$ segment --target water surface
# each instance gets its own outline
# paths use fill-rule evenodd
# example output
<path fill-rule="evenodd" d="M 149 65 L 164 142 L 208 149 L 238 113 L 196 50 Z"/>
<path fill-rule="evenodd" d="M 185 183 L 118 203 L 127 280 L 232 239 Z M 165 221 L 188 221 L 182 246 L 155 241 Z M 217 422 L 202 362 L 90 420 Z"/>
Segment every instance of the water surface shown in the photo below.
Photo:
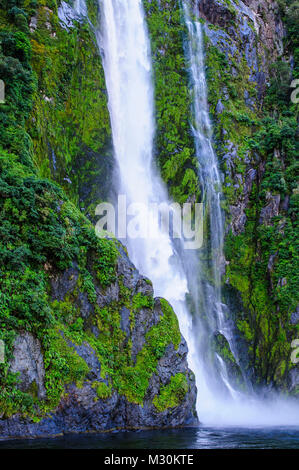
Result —
<path fill-rule="evenodd" d="M 228 427 L 224 428 L 206 427 L 200 427 L 198 428 L 167 430 L 123 432 L 118 432 L 106 434 L 90 435 L 68 435 L 53 439 L 19 440 L 0 442 L 0 449 L 38 449 L 42 448 L 53 449 L 109 449 L 113 450 L 118 449 L 299 449 L 299 427 L 251 428 L 242 428 Z"/>

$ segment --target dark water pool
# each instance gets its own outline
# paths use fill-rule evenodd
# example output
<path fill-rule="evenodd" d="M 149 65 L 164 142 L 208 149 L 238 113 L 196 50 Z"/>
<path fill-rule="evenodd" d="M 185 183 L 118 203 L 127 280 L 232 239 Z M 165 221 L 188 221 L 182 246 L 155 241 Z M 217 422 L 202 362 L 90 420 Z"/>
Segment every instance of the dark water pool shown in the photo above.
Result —
<path fill-rule="evenodd" d="M 0 449 L 38 449 L 42 448 L 53 449 L 170 449 L 282 449 L 299 449 L 299 427 L 253 428 L 232 428 L 199 427 L 197 428 L 174 430 L 122 432 L 111 433 L 107 434 L 78 436 L 70 435 L 51 439 L 0 441 Z"/>

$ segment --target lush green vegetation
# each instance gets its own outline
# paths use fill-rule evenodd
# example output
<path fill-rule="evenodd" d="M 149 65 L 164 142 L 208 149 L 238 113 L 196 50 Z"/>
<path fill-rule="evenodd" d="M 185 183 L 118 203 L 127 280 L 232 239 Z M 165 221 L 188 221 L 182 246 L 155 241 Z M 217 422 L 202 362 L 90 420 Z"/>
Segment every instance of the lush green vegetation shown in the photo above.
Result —
<path fill-rule="evenodd" d="M 181 404 L 184 399 L 186 394 L 188 390 L 188 385 L 186 377 L 184 374 L 179 373 L 172 377 L 170 383 L 164 387 L 161 388 L 159 395 L 154 398 L 153 402 L 157 410 L 161 412 L 168 408 L 172 408 L 177 406 Z"/>
<path fill-rule="evenodd" d="M 207 41 L 207 54 L 209 97 L 215 125 L 215 140 L 219 157 L 224 157 L 221 162 L 225 177 L 223 206 L 226 211 L 227 222 L 231 222 L 231 207 L 244 201 L 247 175 L 250 168 L 256 171 L 245 212 L 247 221 L 244 230 L 236 234 L 230 232 L 226 239 L 225 252 L 228 263 L 225 279 L 235 290 L 235 297 L 241 294 L 244 309 L 235 311 L 237 325 L 247 344 L 250 360 L 249 366 L 254 368 L 256 382 L 271 383 L 287 388 L 286 377 L 292 365 L 290 361 L 290 346 L 292 339 L 298 337 L 298 326 L 292 325 L 290 319 L 298 304 L 298 162 L 298 105 L 291 102 L 292 80 L 298 76 L 298 1 L 282 2 L 284 19 L 287 29 L 285 41 L 285 54 L 269 67 L 270 76 L 267 91 L 261 102 L 257 102 L 255 84 L 248 79 L 252 71 L 246 62 L 245 56 L 238 57 L 242 48 L 242 44 L 234 55 L 225 55 Z M 262 210 L 268 208 L 271 215 L 271 201 L 279 195 L 278 212 L 268 218 L 261 219 Z M 216 108 L 221 97 L 225 109 L 219 115 Z M 236 149 L 232 162 L 226 157 L 232 149 Z M 292 68 L 287 55 L 292 53 L 294 61 Z M 251 98 L 249 107 L 244 97 L 246 93 Z M 235 73 L 231 73 L 233 66 Z"/>
<path fill-rule="evenodd" d="M 160 166 L 163 179 L 168 185 L 171 196 L 178 202 L 194 201 L 199 199 L 200 193 L 197 172 L 197 160 L 195 156 L 193 137 L 190 130 L 190 120 L 191 98 L 188 88 L 188 77 L 184 52 L 184 40 L 186 33 L 179 1 L 175 0 L 168 1 L 164 0 L 158 1 L 151 1 L 145 0 L 144 3 L 147 15 L 148 25 L 151 39 L 155 84 L 155 96 L 157 129 L 156 146 L 157 158 Z"/>
<path fill-rule="evenodd" d="M 250 319 L 252 340 L 251 344 L 253 360 L 255 364 L 258 377 L 262 380 L 273 381 L 280 385 L 291 366 L 290 361 L 290 339 L 298 337 L 298 327 L 290 325 L 290 316 L 295 311 L 299 301 L 298 290 L 298 260 L 298 192 L 297 188 L 298 168 L 297 158 L 298 148 L 297 109 L 287 100 L 279 105 L 280 88 L 275 92 L 273 83 L 269 90 L 268 101 L 270 111 L 273 98 L 274 115 L 270 112 L 269 116 L 260 122 L 261 128 L 249 143 L 262 155 L 265 167 L 260 184 L 252 194 L 245 233 L 238 236 L 234 241 L 234 255 L 229 257 L 232 261 L 229 271 L 229 275 L 238 290 L 243 284 L 243 300 L 251 312 Z M 270 223 L 266 222 L 262 223 L 259 219 L 261 211 L 269 202 L 270 195 L 280 195 L 283 206 Z M 240 278 L 248 280 L 244 283 L 240 283 Z"/>
<path fill-rule="evenodd" d="M 177 350 L 181 340 L 177 318 L 169 304 L 165 300 L 161 299 L 161 304 L 163 315 L 159 323 L 150 330 L 146 336 L 146 342 L 142 350 L 138 353 L 135 365 L 126 366 L 123 370 L 122 374 L 119 378 L 119 389 L 130 401 L 141 404 L 142 403 L 149 384 L 149 380 L 156 369 L 158 362 L 163 356 L 168 345 L 172 343 Z"/>
<path fill-rule="evenodd" d="M 130 311 L 130 325 L 131 331 L 141 310 L 146 309 L 149 319 L 153 314 L 154 301 L 152 296 L 133 295 L 116 275 L 116 265 L 119 254 L 117 241 L 96 238 L 94 228 L 58 185 L 44 176 L 56 178 L 49 170 L 48 145 L 55 150 L 58 164 L 65 170 L 74 168 L 78 147 L 88 149 L 96 155 L 105 144 L 110 131 L 109 127 L 102 71 L 99 57 L 91 43 L 92 39 L 86 25 L 78 26 L 68 33 L 58 27 L 56 1 L 31 2 L 26 0 L 13 1 L 7 0 L 8 12 L 0 8 L 0 76 L 6 83 L 6 103 L 0 105 L 0 337 L 5 343 L 6 362 L 0 365 L 0 400 L 1 416 L 7 417 L 19 412 L 36 420 L 57 406 L 68 384 L 75 382 L 79 388 L 87 381 L 89 369 L 85 361 L 78 355 L 74 346 L 86 343 L 93 348 L 101 364 L 101 380 L 93 384 L 97 399 L 108 399 L 115 390 L 124 395 L 131 401 L 142 405 L 149 381 L 168 345 L 172 343 L 178 348 L 181 338 L 176 317 L 170 306 L 161 299 L 161 320 L 153 327 L 148 329 L 145 343 L 133 364 L 132 343 L 120 326 L 120 311 L 125 305 Z M 30 331 L 40 342 L 44 358 L 46 399 L 39 400 L 35 385 L 25 393 L 18 388 L 18 377 L 8 369 L 15 338 L 20 331 Z M 71 268 L 78 278 L 73 288 L 65 291 L 62 300 L 53 300 L 53 279 L 58 279 Z M 101 309 L 97 303 L 97 293 L 104 290 L 115 282 L 120 296 Z M 86 294 L 91 315 L 86 319 L 81 316 L 79 296 Z M 35 14 L 37 18 L 37 29 L 29 34 L 29 20 Z M 74 201 L 78 201 L 76 184 L 69 193 Z M 94 327 L 98 332 L 98 336 L 93 335 Z"/>
<path fill-rule="evenodd" d="M 21 31 L 16 31 L 10 30 L 0 30 L 0 73 L 1 79 L 6 83 L 6 103 L 1 105 L 0 114 L 0 144 L 2 148 L 11 151 L 18 155 L 20 161 L 32 167 L 31 159 L 32 155 L 32 145 L 28 135 L 25 130 L 25 122 L 29 115 L 32 104 L 32 97 L 36 87 L 36 81 L 30 64 L 31 56 L 31 48 L 29 40 L 26 34 Z"/>
<path fill-rule="evenodd" d="M 31 34 L 32 52 L 32 65 L 36 73 L 38 82 L 38 91 L 34 97 L 34 106 L 27 126 L 32 138 L 36 163 L 42 176 L 49 177 L 57 181 L 71 198 L 90 218 L 94 217 L 94 206 L 107 197 L 110 190 L 110 175 L 112 167 L 111 133 L 103 68 L 94 35 L 86 21 L 80 24 L 75 22 L 72 28 L 64 29 L 59 26 L 56 2 L 46 1 L 40 4 L 36 14 L 38 24 Z M 89 0 L 87 4 L 92 18 L 96 22 L 98 3 L 94 0 Z"/>
<path fill-rule="evenodd" d="M 6 103 L 0 105 L 0 339 L 5 341 L 7 363 L 0 365 L 0 404 L 2 416 L 10 416 L 18 411 L 37 420 L 58 404 L 67 384 L 75 382 L 80 387 L 87 379 L 89 368 L 72 345 L 90 344 L 101 363 L 101 380 L 93 384 L 98 399 L 108 400 L 115 391 L 124 395 L 130 402 L 142 404 L 152 375 L 169 345 L 177 349 L 181 339 L 177 319 L 171 307 L 163 299 L 155 305 L 162 310 L 160 321 L 147 332 L 144 344 L 133 362 L 131 341 L 121 327 L 120 311 L 125 306 L 130 312 L 131 332 L 142 310 L 146 310 L 149 319 L 153 315 L 154 299 L 150 296 L 132 293 L 117 276 L 115 267 L 119 254 L 116 241 L 98 240 L 93 228 L 82 212 L 92 215 L 92 206 L 109 192 L 111 161 L 111 135 L 103 70 L 94 38 L 87 24 L 76 24 L 68 31 L 59 27 L 56 0 L 5 0 L 0 12 L 0 78 L 6 82 Z M 207 41 L 209 99 L 215 124 L 215 141 L 220 159 L 228 152 L 228 139 L 238 151 L 232 165 L 226 160 L 221 162 L 225 177 L 223 205 L 230 223 L 230 208 L 244 196 L 245 180 L 248 168 L 256 169 L 256 174 L 246 211 L 247 220 L 244 230 L 239 234 L 228 233 L 225 249 L 227 262 L 226 280 L 242 298 L 243 308 L 235 312 L 237 326 L 248 347 L 250 361 L 260 382 L 286 386 L 285 378 L 290 368 L 290 343 L 298 334 L 298 326 L 290 325 L 290 317 L 298 305 L 298 163 L 298 105 L 290 102 L 292 78 L 298 78 L 298 0 L 288 2 L 280 0 L 287 33 L 285 40 L 286 52 L 294 57 L 293 68 L 283 56 L 271 67 L 270 84 L 261 106 L 258 102 L 255 84 L 249 78 L 252 71 L 244 57 L 227 56 Z M 154 64 L 157 127 L 156 152 L 162 174 L 173 198 L 180 202 L 199 200 L 200 196 L 193 139 L 190 130 L 190 98 L 184 51 L 185 32 L 178 0 L 144 0 L 151 39 Z M 45 383 L 47 399 L 41 403 L 34 388 L 24 393 L 17 388 L 18 377 L 8 370 L 14 339 L 23 330 L 31 332 L 41 341 L 46 372 Z M 177 373 L 153 400 L 158 412 L 180 405 L 188 390 L 187 376 Z M 50 282 L 75 265 L 78 275 L 77 285 L 61 300 L 52 300 Z M 97 303 L 97 290 L 103 291 L 115 282 L 120 296 L 101 309 Z M 278 194 L 281 201 L 279 213 L 268 222 L 260 221 L 261 210 Z M 85 293 L 93 315 L 84 320 L 80 313 L 79 296 Z M 96 22 L 97 2 L 88 0 L 91 21 Z M 227 98 L 223 112 L 217 114 L 217 106 L 224 90 Z M 220 344 L 223 357 L 234 362 L 227 344 Z M 248 107 L 244 95 L 254 104 Z M 29 23 L 36 16 L 36 26 Z"/>
<path fill-rule="evenodd" d="M 7 347 L 7 359 L 10 358 L 12 342 L 17 332 L 21 330 L 31 331 L 41 342 L 45 351 L 46 383 L 49 405 L 53 403 L 53 396 L 58 399 L 63 390 L 64 382 L 82 378 L 87 372 L 87 366 L 67 345 L 58 332 L 58 324 L 63 332 L 64 320 L 74 317 L 74 324 L 82 326 L 77 310 L 72 307 L 72 298 L 67 310 L 64 305 L 51 304 L 50 291 L 51 276 L 58 275 L 71 266 L 76 259 L 82 272 L 82 291 L 91 289 L 98 278 L 102 286 L 110 285 L 115 279 L 115 264 L 118 253 L 113 242 L 97 239 L 93 227 L 67 199 L 59 188 L 49 181 L 40 179 L 17 160 L 15 156 L 2 151 L 0 158 L 1 177 L 0 182 L 1 201 L 0 206 L 1 235 L 0 254 L 1 277 L 0 287 L 1 336 Z M 7 364 L 1 366 L 1 402 L 4 410 L 11 408 L 14 402 L 14 410 L 18 409 L 18 402 L 14 400 L 14 381 Z M 92 274 L 87 269 L 87 256 L 94 258 Z M 7 399 L 8 389 L 11 394 Z"/>
<path fill-rule="evenodd" d="M 299 4 L 298 0 L 277 0 L 280 6 L 283 19 L 286 26 L 287 37 L 285 43 L 286 51 L 290 54 L 294 54 L 294 67 L 293 74 L 295 78 L 299 78 L 299 35 L 298 37 L 299 29 Z"/>

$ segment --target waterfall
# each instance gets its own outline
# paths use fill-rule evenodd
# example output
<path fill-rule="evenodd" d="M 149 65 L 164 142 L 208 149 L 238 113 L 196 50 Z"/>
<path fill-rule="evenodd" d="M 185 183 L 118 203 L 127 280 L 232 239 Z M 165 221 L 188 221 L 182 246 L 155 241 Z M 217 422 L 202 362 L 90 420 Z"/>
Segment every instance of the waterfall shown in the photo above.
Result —
<path fill-rule="evenodd" d="M 182 6 L 188 37 L 185 46 L 190 72 L 190 91 L 192 98 L 192 129 L 199 166 L 199 174 L 206 221 L 209 228 L 206 232 L 206 242 L 204 246 L 204 261 L 200 256 L 193 254 L 193 259 L 188 258 L 184 264 L 191 266 L 191 273 L 186 270 L 189 283 L 197 308 L 194 329 L 197 339 L 196 345 L 198 352 L 199 371 L 198 386 L 200 394 L 198 405 L 199 416 L 203 422 L 212 424 L 239 425 L 296 425 L 298 421 L 298 405 L 289 400 L 274 395 L 268 400 L 262 399 L 253 394 L 251 385 L 243 373 L 243 379 L 248 391 L 241 391 L 233 384 L 224 360 L 213 349 L 211 342 L 215 333 L 221 333 L 227 341 L 238 365 L 239 361 L 230 312 L 226 305 L 222 303 L 221 288 L 221 277 L 225 270 L 225 260 L 223 252 L 224 238 L 224 222 L 221 207 L 221 178 L 216 155 L 213 148 L 213 133 L 209 113 L 205 67 L 204 47 L 202 26 L 200 22 L 193 19 L 189 0 L 182 0 Z M 193 275 L 198 272 L 198 277 Z"/>
<path fill-rule="evenodd" d="M 141 204 L 148 206 L 150 210 L 139 214 L 139 225 L 150 222 L 153 238 L 129 238 L 125 240 L 130 256 L 139 270 L 153 281 L 155 295 L 164 297 L 171 303 L 178 317 L 181 331 L 188 344 L 188 364 L 195 374 L 198 391 L 197 408 L 200 420 L 206 424 L 257 425 L 297 424 L 298 408 L 283 400 L 268 403 L 261 403 L 245 397 L 232 387 L 224 362 L 220 356 L 211 352 L 208 340 L 214 331 L 219 331 L 225 336 L 234 352 L 234 341 L 225 306 L 221 302 L 221 271 L 223 267 L 223 221 L 221 211 L 221 181 L 215 153 L 212 144 L 212 127 L 209 119 L 202 33 L 199 23 L 192 21 L 186 0 L 183 7 L 189 38 L 186 48 L 190 60 L 191 90 L 193 98 L 193 131 L 200 168 L 199 176 L 204 192 L 204 201 L 211 228 L 210 266 L 213 282 L 207 282 L 203 275 L 203 266 L 197 253 L 190 250 L 175 249 L 169 234 L 158 222 L 150 206 L 163 203 L 167 209 L 170 204 L 167 192 L 153 161 L 153 142 L 155 134 L 154 101 L 150 44 L 145 20 L 142 0 L 99 0 L 101 22 L 95 30 L 89 21 L 92 31 L 94 31 L 103 62 L 107 89 L 115 158 L 118 166 L 118 192 L 126 196 L 128 204 L 135 203 L 135 210 Z M 189 289 L 196 307 L 196 317 L 192 319 L 186 303 L 186 295 Z M 86 0 L 76 0 L 74 6 L 77 14 L 87 18 Z M 229 393 L 230 401 L 222 390 L 217 390 L 220 379 Z M 206 325 L 197 321 L 203 311 L 208 320 Z"/>
<path fill-rule="evenodd" d="M 206 314 L 206 329 L 208 334 L 205 338 L 205 350 L 210 351 L 208 341 L 213 339 L 214 333 L 221 333 L 227 341 L 233 354 L 237 360 L 236 348 L 234 342 L 234 337 L 227 307 L 222 303 L 221 292 L 221 275 L 225 271 L 223 250 L 224 238 L 224 226 L 221 205 L 222 192 L 221 187 L 221 178 L 216 155 L 213 148 L 212 126 L 209 115 L 205 70 L 204 49 L 202 27 L 200 23 L 192 20 L 189 7 L 186 0 L 183 4 L 184 15 L 189 37 L 186 46 L 186 54 L 189 60 L 190 78 L 190 90 L 192 97 L 192 130 L 195 144 L 196 154 L 199 164 L 199 177 L 202 193 L 202 198 L 207 225 L 205 251 L 205 267 L 198 258 L 198 271 L 199 275 L 198 284 L 201 309 Z M 207 380 L 211 382 L 212 378 L 215 382 L 220 378 L 231 396 L 236 396 L 237 392 L 230 383 L 224 362 L 215 354 L 208 363 Z M 219 369 L 218 378 L 210 375 L 216 364 Z M 208 269 L 209 275 L 209 281 L 205 273 Z"/>
<path fill-rule="evenodd" d="M 87 16 L 87 8 L 85 0 L 75 0 L 74 3 L 73 8 L 77 14 L 77 15 L 82 16 Z"/>
<path fill-rule="evenodd" d="M 154 107 L 154 96 L 150 44 L 144 14 L 142 0 L 100 0 L 101 22 L 100 29 L 97 33 L 97 39 L 102 55 L 107 89 L 115 158 L 118 166 L 119 194 L 125 195 L 128 204 L 133 204 L 137 209 L 140 204 L 149 209 L 139 214 L 139 223 L 143 226 L 150 220 L 151 231 L 156 236 L 125 240 L 130 257 L 140 272 L 152 280 L 155 295 L 166 298 L 173 307 L 178 317 L 181 331 L 187 342 L 189 350 L 188 361 L 190 368 L 196 373 L 196 350 L 194 345 L 192 329 L 192 320 L 186 305 L 187 281 L 180 259 L 175 250 L 168 232 L 161 227 L 151 207 L 163 203 L 169 207 L 167 191 L 158 173 L 153 160 L 153 144 L 155 132 Z"/>

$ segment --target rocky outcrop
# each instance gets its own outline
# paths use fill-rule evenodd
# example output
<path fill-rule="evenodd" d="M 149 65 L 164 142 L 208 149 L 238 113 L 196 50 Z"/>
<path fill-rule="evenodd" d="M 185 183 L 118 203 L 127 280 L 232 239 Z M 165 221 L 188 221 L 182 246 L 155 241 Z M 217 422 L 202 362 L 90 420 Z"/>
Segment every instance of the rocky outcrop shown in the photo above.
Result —
<path fill-rule="evenodd" d="M 188 348 L 182 336 L 177 345 L 169 342 L 157 361 L 155 371 L 150 375 L 142 403 L 137 403 L 124 393 L 120 392 L 109 377 L 103 373 L 100 357 L 94 346 L 85 341 L 79 344 L 69 339 L 64 331 L 59 331 L 60 336 L 70 350 L 84 361 L 88 369 L 83 381 L 79 384 L 74 381 L 65 385 L 65 389 L 57 406 L 37 422 L 18 414 L 6 419 L 0 419 L 0 438 L 50 436 L 66 433 L 101 432 L 116 429 L 127 429 L 187 426 L 198 424 L 195 408 L 196 390 L 194 375 L 188 368 L 187 359 Z M 52 270 L 51 266 L 47 266 L 52 286 L 52 299 L 58 302 L 64 302 L 67 296 L 73 296 L 73 301 L 80 311 L 80 316 L 93 338 L 99 338 L 100 332 L 99 323 L 94 322 L 96 305 L 104 309 L 115 303 L 119 304 L 120 328 L 125 337 L 119 344 L 120 350 L 131 344 L 131 361 L 132 373 L 140 355 L 143 355 L 149 341 L 148 336 L 158 326 L 165 315 L 165 301 L 158 298 L 153 299 L 153 289 L 151 283 L 141 276 L 129 259 L 123 249 L 119 247 L 120 251 L 117 264 L 116 281 L 104 289 L 97 283 L 96 288 L 96 297 L 94 303 L 77 288 L 80 272 L 78 265 L 74 262 L 72 267 L 60 274 Z M 12 372 L 19 373 L 20 382 L 18 386 L 21 390 L 31 392 L 34 388 L 38 395 L 37 407 L 47 402 L 47 393 L 45 389 L 45 369 L 40 342 L 30 333 L 25 332 L 18 335 L 14 344 L 14 355 L 10 367 Z M 179 405 L 159 411 L 152 402 L 159 396 L 161 388 L 167 386 L 176 374 L 183 374 L 187 385 Z M 123 300 L 120 289 L 128 289 L 132 298 L 148 300 L 150 306 L 134 307 L 134 316 L 129 304 L 121 306 Z M 174 337 L 178 335 L 178 330 L 174 327 Z M 102 386 L 105 392 L 98 393 Z M 145 368 L 153 365 L 144 364 Z M 122 371 L 118 371 L 120 379 Z"/>
<path fill-rule="evenodd" d="M 206 0 L 202 0 L 198 2 L 198 8 L 202 18 L 206 20 L 215 25 L 222 27 L 226 26 L 233 21 L 235 17 L 235 13 L 233 8 L 226 2 L 219 0 L 212 0 L 214 1 Z"/>
<path fill-rule="evenodd" d="M 280 14 L 278 2 L 275 0 L 267 0 L 263 1 L 257 0 L 244 0 L 237 3 L 246 5 L 248 7 L 247 11 L 250 11 L 259 36 L 260 48 L 263 44 L 267 49 L 271 51 L 271 57 L 274 62 L 278 56 L 283 53 L 283 45 L 282 41 L 285 34 L 283 23 Z"/>
<path fill-rule="evenodd" d="M 126 398 L 114 392 L 107 399 L 99 399 L 94 384 L 100 379 L 100 367 L 92 368 L 88 381 L 79 389 L 74 383 L 67 387 L 65 396 L 61 401 L 58 408 L 38 423 L 31 422 L 19 416 L 15 416 L 7 420 L 0 420 L 0 438 L 14 437 L 23 438 L 53 436 L 64 433 L 76 433 L 97 432 L 126 429 L 137 429 L 186 426 L 193 426 L 198 424 L 194 407 L 196 396 L 195 378 L 190 370 L 187 374 L 189 390 L 180 406 L 158 413 L 152 402 L 162 386 L 167 384 L 172 376 L 179 372 L 186 373 L 186 357 L 187 349 L 186 344 L 183 340 L 179 348 L 176 352 L 173 346 L 169 346 L 163 358 L 159 362 L 156 374 L 152 375 L 143 406 L 128 402 Z M 87 345 L 76 351 L 80 356 L 85 358 L 89 366 L 93 366 L 96 361 L 94 352 Z"/>
<path fill-rule="evenodd" d="M 95 0 L 87 0 L 89 21 L 82 10 L 74 11 L 75 3 L 47 0 L 43 2 L 21 2 L 16 15 L 8 14 L 8 7 L 0 8 L 1 24 L 0 63 L 4 62 L 7 75 L 0 77 L 12 83 L 7 92 L 6 120 L 0 123 L 0 212 L 6 228 L 0 237 L 0 310 L 4 312 L 0 337 L 5 344 L 5 364 L 0 366 L 0 438 L 52 435 L 67 432 L 99 432 L 114 429 L 185 426 L 197 423 L 195 407 L 196 389 L 193 374 L 188 368 L 186 343 L 181 336 L 177 319 L 170 305 L 164 299 L 154 299 L 151 282 L 139 274 L 117 241 L 97 238 L 93 225 L 82 214 L 94 219 L 95 205 L 107 198 L 111 191 L 114 163 L 104 70 L 91 23 L 97 25 L 99 3 Z M 10 63 L 17 64 L 12 71 Z"/>
<path fill-rule="evenodd" d="M 231 228 L 234 235 L 240 234 L 244 231 L 245 223 L 246 225 L 247 217 L 245 211 L 247 207 L 252 188 L 253 183 L 256 177 L 256 172 L 253 168 L 249 168 L 249 169 L 246 173 L 245 178 L 243 183 L 242 175 L 238 175 L 241 181 L 244 186 L 244 191 L 242 195 L 238 200 L 236 205 L 230 206 L 231 222 L 230 228 Z"/>
<path fill-rule="evenodd" d="M 111 192 L 111 181 L 114 165 L 110 124 L 104 74 L 98 48 L 95 40 L 92 22 L 96 24 L 98 17 L 98 2 L 92 0 L 84 3 L 88 4 L 90 20 L 87 19 L 87 11 L 76 7 L 79 2 L 68 1 L 55 2 L 48 0 L 38 5 L 34 16 L 29 17 L 30 39 L 33 45 L 33 67 L 38 78 L 39 90 L 35 97 L 34 106 L 29 125 L 37 129 L 33 139 L 37 166 L 42 169 L 42 174 L 59 183 L 70 198 L 80 205 L 80 209 L 86 213 L 90 219 L 94 219 L 94 206 L 99 202 L 108 198 Z M 52 64 L 45 75 L 48 80 L 44 80 L 44 60 Z"/>
<path fill-rule="evenodd" d="M 36 389 L 39 398 L 43 400 L 46 396 L 46 393 L 44 385 L 44 380 L 45 374 L 43 357 L 39 340 L 33 337 L 33 335 L 28 332 L 23 332 L 18 335 L 14 343 L 13 359 L 10 365 L 11 372 L 19 374 L 20 382 L 19 388 L 24 391 L 32 390 Z"/>
<path fill-rule="evenodd" d="M 297 325 L 299 322 L 299 305 L 298 305 L 295 312 L 292 313 L 291 318 L 291 322 L 293 325 Z"/>
<path fill-rule="evenodd" d="M 283 51 L 283 47 L 282 40 L 284 36 L 284 30 L 282 21 L 279 12 L 278 2 L 274 0 L 266 0 L 262 1 L 254 0 L 235 1 L 219 0 L 199 0 L 196 2 L 200 16 L 208 22 L 214 25 L 224 29 L 228 32 L 231 38 L 236 40 L 240 39 L 253 43 L 254 41 L 254 34 L 258 34 L 258 53 L 265 54 L 265 48 L 271 51 L 271 60 L 275 60 Z"/>
<path fill-rule="evenodd" d="M 266 197 L 267 204 L 261 211 L 261 213 L 259 223 L 262 224 L 266 225 L 270 225 L 273 217 L 278 216 L 279 212 L 280 202 L 280 198 L 281 200 L 280 194 L 276 195 L 273 195 L 269 193 Z"/>
<path fill-rule="evenodd" d="M 289 86 L 294 65 L 291 53 L 291 36 L 288 24 L 294 20 L 287 15 L 296 15 L 299 6 L 294 2 L 278 2 L 274 0 L 194 0 L 195 10 L 203 20 L 206 39 L 206 58 L 210 111 L 213 118 L 214 142 L 223 177 L 223 203 L 226 224 L 224 250 L 226 258 L 226 279 L 223 291 L 228 288 L 232 306 L 230 310 L 238 335 L 243 341 L 236 341 L 237 356 L 244 357 L 244 368 L 248 370 L 253 384 L 258 383 L 298 395 L 297 374 L 290 361 L 290 344 L 298 335 L 296 330 L 297 280 L 297 268 L 295 210 L 296 205 L 295 172 L 289 167 L 295 163 L 293 149 L 296 145 L 292 137 L 285 138 L 285 129 L 289 128 L 296 134 L 296 110 L 289 99 Z M 293 115 L 289 118 L 282 117 L 286 111 Z M 288 50 L 284 50 L 284 44 L 288 44 Z M 243 353 L 245 347 L 247 355 Z"/>
<path fill-rule="evenodd" d="M 239 2 L 219 0 L 200 0 L 196 3 L 199 14 L 205 21 L 205 31 L 210 45 L 217 49 L 220 53 L 225 55 L 227 70 L 221 62 L 219 73 L 236 82 L 238 89 L 233 89 L 227 86 L 227 80 L 223 78 L 225 84 L 215 97 L 215 104 L 212 103 L 211 111 L 215 113 L 217 122 L 223 122 L 223 116 L 232 112 L 230 104 L 238 93 L 238 109 L 243 102 L 241 113 L 248 113 L 253 116 L 257 109 L 261 107 L 269 79 L 270 66 L 282 52 L 282 42 L 284 35 L 283 25 L 279 15 L 277 3 L 270 0 L 262 2 L 251 1 Z M 231 229 L 235 235 L 243 232 L 247 218 L 245 213 L 247 208 L 253 184 L 257 181 L 256 161 L 257 155 L 250 156 L 248 151 L 244 151 L 243 146 L 246 134 L 232 138 L 232 132 L 221 123 L 221 158 L 226 180 L 224 189 L 234 188 L 234 203 L 230 205 L 230 217 L 231 223 L 227 230 Z"/>

